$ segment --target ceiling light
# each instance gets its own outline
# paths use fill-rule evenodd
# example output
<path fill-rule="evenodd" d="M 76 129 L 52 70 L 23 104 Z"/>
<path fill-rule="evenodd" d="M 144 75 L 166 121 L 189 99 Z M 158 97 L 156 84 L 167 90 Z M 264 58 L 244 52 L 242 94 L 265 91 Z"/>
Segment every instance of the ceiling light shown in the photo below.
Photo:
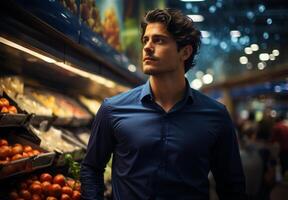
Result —
<path fill-rule="evenodd" d="M 201 80 L 197 79 L 195 79 L 191 82 L 190 86 L 195 89 L 197 90 L 201 88 L 203 84 L 202 84 Z"/>
<path fill-rule="evenodd" d="M 192 9 L 193 5 L 192 7 L 192 3 L 188 3 L 190 2 L 186 3 L 185 7 L 186 5 L 186 9 L 189 9 L 187 10 Z"/>
<path fill-rule="evenodd" d="M 274 87 L 274 91 L 277 93 L 280 93 L 282 90 L 281 86 L 277 85 Z"/>
<path fill-rule="evenodd" d="M 270 54 L 269 57 L 271 61 L 275 60 L 275 56 L 272 54 Z"/>
<path fill-rule="evenodd" d="M 259 62 L 257 66 L 259 70 L 263 70 L 266 66 L 266 63 L 264 62 Z"/>
<path fill-rule="evenodd" d="M 275 56 L 279 56 L 280 53 L 279 50 L 275 49 L 272 51 L 272 54 Z"/>
<path fill-rule="evenodd" d="M 192 22 L 200 22 L 204 21 L 204 17 L 201 15 L 186 15 L 194 21 Z"/>
<path fill-rule="evenodd" d="M 252 11 L 248 11 L 246 14 L 247 18 L 251 20 L 253 19 L 255 15 Z"/>
<path fill-rule="evenodd" d="M 132 72 L 136 72 L 136 66 L 132 64 L 131 63 L 128 67 L 128 70 Z"/>
<path fill-rule="evenodd" d="M 258 51 L 259 50 L 259 46 L 257 44 L 253 44 L 250 46 L 253 51 Z"/>
<path fill-rule="evenodd" d="M 222 6 L 222 2 L 216 2 L 216 6 L 219 8 L 223 7 Z"/>
<path fill-rule="evenodd" d="M 210 37 L 210 33 L 207 31 L 201 31 L 201 34 L 203 38 L 205 38 Z"/>
<path fill-rule="evenodd" d="M 245 53 L 248 54 L 252 54 L 253 52 L 251 48 L 250 47 L 246 47 L 244 50 Z"/>
<path fill-rule="evenodd" d="M 265 39 L 269 39 L 269 33 L 265 32 L 263 34 L 263 38 Z"/>
<path fill-rule="evenodd" d="M 210 74 L 205 74 L 202 78 L 203 83 L 205 84 L 209 84 L 213 82 L 213 76 Z"/>
<path fill-rule="evenodd" d="M 196 77 L 200 79 L 200 77 L 201 79 L 204 74 L 202 71 L 197 71 L 195 75 L 196 75 Z"/>
<path fill-rule="evenodd" d="M 231 38 L 232 37 L 240 37 L 241 35 L 240 31 L 237 30 L 234 30 L 230 31 Z"/>
<path fill-rule="evenodd" d="M 258 7 L 259 12 L 264 12 L 266 8 L 263 4 L 260 4 Z"/>
<path fill-rule="evenodd" d="M 248 58 L 246 56 L 242 56 L 239 58 L 239 62 L 242 64 L 247 64 L 248 62 Z"/>
<path fill-rule="evenodd" d="M 266 61 L 270 59 L 269 54 L 267 53 L 263 53 L 259 54 L 259 59 L 262 61 Z"/>
<path fill-rule="evenodd" d="M 268 25 L 271 25 L 272 23 L 273 22 L 271 18 L 268 18 L 266 21 Z"/>
<path fill-rule="evenodd" d="M 228 46 L 227 43 L 222 41 L 221 43 L 220 41 L 220 46 L 223 50 L 227 49 Z"/>
<path fill-rule="evenodd" d="M 209 12 L 211 13 L 215 13 L 217 8 L 215 8 L 217 7 L 213 5 L 209 7 Z"/>

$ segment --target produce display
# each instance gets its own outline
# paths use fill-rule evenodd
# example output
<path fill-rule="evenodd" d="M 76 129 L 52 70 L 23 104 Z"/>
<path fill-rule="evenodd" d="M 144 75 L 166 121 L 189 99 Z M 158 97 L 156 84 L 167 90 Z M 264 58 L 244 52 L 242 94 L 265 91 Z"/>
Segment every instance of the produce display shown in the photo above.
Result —
<path fill-rule="evenodd" d="M 0 80 L 0 88 L 1 94 L 4 90 L 9 96 L 15 96 L 17 94 L 22 94 L 24 90 L 24 84 L 22 78 L 18 76 L 8 76 L 4 77 L 1 77 Z"/>
<path fill-rule="evenodd" d="M 76 0 L 60 0 L 60 3 L 63 3 L 61 4 L 73 13 L 73 14 L 77 14 L 77 5 Z"/>
<path fill-rule="evenodd" d="M 27 93 L 32 96 L 39 102 L 46 107 L 52 110 L 55 115 L 61 117 L 65 117 L 69 118 L 73 117 L 73 115 L 72 111 L 68 110 L 66 110 L 58 105 L 56 101 L 56 97 L 51 94 L 47 92 L 42 91 L 38 91 L 34 90 L 30 91 L 27 90 Z"/>
<path fill-rule="evenodd" d="M 27 95 L 22 94 L 18 94 L 14 99 L 18 106 L 23 110 L 24 110 L 29 113 L 33 113 L 37 115 L 44 116 L 52 116 L 52 110 L 49 108 L 47 108 L 36 101 L 31 97 Z"/>
<path fill-rule="evenodd" d="M 80 5 L 80 9 L 81 17 L 82 21 L 92 29 L 92 31 L 93 31 L 101 35 L 103 34 L 103 28 L 101 23 L 99 11 L 96 5 L 95 0 L 82 0 Z"/>
<path fill-rule="evenodd" d="M 50 200 L 80 199 L 80 183 L 79 181 L 80 163 L 75 161 L 83 159 L 90 135 L 90 131 L 85 126 L 92 121 L 92 113 L 96 114 L 101 104 L 101 100 L 91 99 L 82 96 L 75 100 L 60 93 L 24 86 L 22 79 L 18 77 L 2 77 L 0 80 L 0 107 L 2 134 L 0 137 L 0 198 L 16 200 L 24 200 L 28 199 L 35 200 L 41 199 Z M 2 182 L 5 186 L 5 180 L 14 180 L 33 173 L 37 170 L 53 166 L 57 168 L 64 165 L 69 167 L 67 174 L 75 179 L 66 177 L 62 174 L 53 175 L 48 173 L 36 175 L 32 175 L 24 180 L 20 180 L 11 190 L 9 184 L 7 185 L 8 189 L 1 190 Z M 111 196 L 111 166 L 108 164 L 104 176 L 106 188 L 103 196 L 107 197 Z M 56 128 L 52 126 L 59 118 L 58 125 L 68 125 L 72 127 L 71 132 L 72 136 L 67 134 L 68 131 Z M 82 130 L 75 138 L 75 126 Z M 66 155 L 71 155 L 69 162 L 64 161 Z M 64 123 L 70 119 L 79 123 Z M 85 105 L 86 108 L 79 104 L 78 101 Z M 24 125 L 25 131 L 19 128 Z M 38 127 L 37 130 L 32 124 Z M 16 129 L 10 128 L 15 126 Z M 65 1 L 66 3 L 71 1 Z"/>
<path fill-rule="evenodd" d="M 53 151 L 56 150 L 62 152 L 72 152 L 76 150 L 80 150 L 81 148 L 70 142 L 66 139 L 63 136 L 63 132 L 59 129 L 53 128 L 55 127 L 49 127 L 51 128 L 47 131 L 41 131 L 37 129 L 33 128 L 34 133 L 41 139 L 41 143 L 40 146 L 45 149 L 49 151 Z"/>
<path fill-rule="evenodd" d="M 90 133 L 88 132 L 82 131 L 84 132 L 79 132 L 77 135 L 82 142 L 87 145 L 88 145 L 89 139 L 90 137 Z"/>
<path fill-rule="evenodd" d="M 26 179 L 22 180 L 15 189 L 10 192 L 9 196 L 11 200 L 18 200 L 22 199 L 27 200 L 43 200 L 41 199 L 50 200 L 78 200 L 81 198 L 80 187 L 80 182 L 68 177 L 66 177 L 62 174 L 57 174 L 54 176 L 49 173 L 43 173 L 39 175 L 32 175 Z"/>
<path fill-rule="evenodd" d="M 10 103 L 8 99 L 6 98 L 2 98 L 4 97 L 0 98 L 0 112 L 3 113 L 7 113 L 14 114 L 18 113 L 18 111 L 16 107 L 12 105 L 10 105 Z"/>
<path fill-rule="evenodd" d="M 54 94 L 54 95 L 56 98 L 56 102 L 59 106 L 60 107 L 68 111 L 72 112 L 73 117 L 78 118 L 91 118 L 91 115 L 83 108 L 74 100 L 65 96 L 58 94 Z"/>
<path fill-rule="evenodd" d="M 86 98 L 85 96 L 79 96 L 79 100 L 80 100 L 82 104 L 86 106 L 90 112 L 96 115 L 97 112 L 101 105 L 100 101 L 99 100 Z"/>
<path fill-rule="evenodd" d="M 34 149 L 29 145 L 23 145 L 19 143 L 11 144 L 5 139 L 1 138 L 3 139 L 0 139 L 0 164 L 6 164 L 12 161 L 38 155 L 42 152 L 40 150 Z"/>
<path fill-rule="evenodd" d="M 91 115 L 74 100 L 58 93 L 45 91 L 42 91 L 34 89 L 28 89 L 24 91 L 26 92 L 27 90 L 27 95 L 31 96 L 40 103 L 47 108 L 52 110 L 53 114 L 54 114 L 59 117 L 66 118 L 87 118 L 87 119 L 91 118 Z"/>
<path fill-rule="evenodd" d="M 114 9 L 114 8 L 111 7 L 106 10 L 105 11 L 104 15 L 105 17 L 103 23 L 103 36 L 107 42 L 109 44 L 116 49 L 116 50 L 121 51 L 120 36 L 120 31 L 119 24 L 116 13 Z"/>

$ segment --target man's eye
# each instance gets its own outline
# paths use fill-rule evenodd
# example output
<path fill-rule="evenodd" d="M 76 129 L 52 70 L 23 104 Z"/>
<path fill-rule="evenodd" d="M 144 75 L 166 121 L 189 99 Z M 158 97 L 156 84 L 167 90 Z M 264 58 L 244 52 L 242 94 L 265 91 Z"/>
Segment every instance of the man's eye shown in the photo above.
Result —
<path fill-rule="evenodd" d="M 165 41 L 161 38 L 156 38 L 155 41 L 155 43 L 161 44 Z"/>
<path fill-rule="evenodd" d="M 147 39 L 143 39 L 142 42 L 144 44 L 146 44 L 148 40 Z"/>

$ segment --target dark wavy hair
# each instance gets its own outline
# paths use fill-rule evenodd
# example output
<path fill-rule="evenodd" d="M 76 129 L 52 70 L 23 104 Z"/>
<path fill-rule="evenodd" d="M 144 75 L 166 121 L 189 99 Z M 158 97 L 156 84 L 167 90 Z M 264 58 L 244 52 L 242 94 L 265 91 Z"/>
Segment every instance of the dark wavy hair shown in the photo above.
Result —
<path fill-rule="evenodd" d="M 184 62 L 185 68 L 185 73 L 196 64 L 194 60 L 195 56 L 199 51 L 200 46 L 201 42 L 201 34 L 199 30 L 194 26 L 194 23 L 191 18 L 183 14 L 180 10 L 168 8 L 164 9 L 155 9 L 147 12 L 144 17 L 141 23 L 141 27 L 142 31 L 141 36 L 141 41 L 145 33 L 146 28 L 149 23 L 159 22 L 165 25 L 168 31 L 174 38 L 177 44 L 178 51 L 187 45 L 192 45 L 193 51 L 190 57 Z"/>

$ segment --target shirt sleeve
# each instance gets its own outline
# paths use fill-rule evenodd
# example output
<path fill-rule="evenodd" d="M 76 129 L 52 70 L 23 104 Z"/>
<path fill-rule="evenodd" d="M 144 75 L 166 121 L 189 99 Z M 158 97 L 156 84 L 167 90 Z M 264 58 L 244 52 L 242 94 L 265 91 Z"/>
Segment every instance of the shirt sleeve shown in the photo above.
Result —
<path fill-rule="evenodd" d="M 216 190 L 220 200 L 242 200 L 247 199 L 245 189 L 245 179 L 239 152 L 238 142 L 234 126 L 230 117 L 225 107 L 221 128 L 218 139 L 215 148 L 214 154 L 211 165 L 211 170 L 215 179 L 216 185 Z"/>
<path fill-rule="evenodd" d="M 103 200 L 104 192 L 104 178 L 103 178 L 106 165 L 108 162 L 114 149 L 115 141 L 113 135 L 113 129 L 111 121 L 111 116 L 108 103 L 106 99 L 105 99 L 98 111 L 93 123 L 92 128 L 91 134 L 88 145 L 86 155 L 81 165 L 80 177 L 81 185 L 81 196 L 83 200 Z"/>

